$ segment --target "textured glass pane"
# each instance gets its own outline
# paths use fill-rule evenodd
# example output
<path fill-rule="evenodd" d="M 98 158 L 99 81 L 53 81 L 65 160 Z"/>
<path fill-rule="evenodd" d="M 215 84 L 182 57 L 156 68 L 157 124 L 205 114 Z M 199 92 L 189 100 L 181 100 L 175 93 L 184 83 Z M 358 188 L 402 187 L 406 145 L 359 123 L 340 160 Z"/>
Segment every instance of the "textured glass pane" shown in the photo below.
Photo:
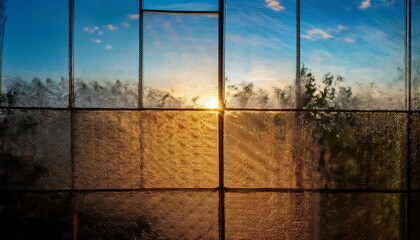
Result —
<path fill-rule="evenodd" d="M 39 189 L 62 189 L 70 188 L 71 184 L 70 135 L 70 113 L 66 111 L 30 110 L 0 110 L 0 188 Z"/>
<path fill-rule="evenodd" d="M 287 108 L 294 108 L 294 87 L 296 67 L 296 1 L 292 0 L 274 1 L 254 1 L 226 0 L 226 33 L 225 53 L 226 99 L 228 107 Z"/>
<path fill-rule="evenodd" d="M 406 187 L 406 115 L 397 113 L 373 113 L 315 112 L 289 113 L 261 112 L 228 112 L 226 116 L 225 125 L 225 161 L 226 183 L 227 187 L 303 187 L 354 188 L 367 188 L 401 189 Z"/>
<path fill-rule="evenodd" d="M 2 239 L 72 239 L 71 206 L 70 194 L 64 193 L 43 193 L 39 194 L 31 193 L 2 193 L 0 195 L 0 235 Z"/>
<path fill-rule="evenodd" d="M 217 107 L 217 92 L 218 54 L 218 20 L 217 15 L 205 14 L 177 14 L 145 13 L 144 18 L 144 43 L 143 47 L 144 55 L 144 94 L 143 98 L 145 106 L 161 108 L 164 107 L 206 107 L 213 108 Z"/>
<path fill-rule="evenodd" d="M 165 0 L 144 0 L 144 9 L 153 10 L 164 10 L 187 11 L 218 11 L 218 0 L 169 0 L 171 1 Z"/>
<path fill-rule="evenodd" d="M 336 194 L 298 193 L 250 192 L 248 193 L 226 193 L 226 239 L 233 239 L 402 239 L 404 231 L 404 199 L 402 194 L 382 194 L 368 193 L 364 194 L 356 193 L 351 194 L 341 193 Z"/>
<path fill-rule="evenodd" d="M 410 205 L 409 210 L 409 227 L 410 233 L 409 231 L 408 239 L 414 239 L 418 238 L 419 235 L 420 237 L 420 228 L 417 226 L 420 226 L 420 194 L 418 193 L 412 193 L 410 196 L 409 201 Z"/>
<path fill-rule="evenodd" d="M 142 117 L 142 134 L 144 142 L 142 150 L 144 153 L 144 177 L 145 187 L 218 187 L 218 116 L 216 112 L 146 112 Z"/>
<path fill-rule="evenodd" d="M 345 0 L 341 1 L 329 0 L 323 1 L 321 5 L 318 0 L 302 1 L 301 11 L 301 64 L 306 68 L 302 70 L 302 99 L 303 108 L 381 109 L 404 109 L 405 103 L 404 63 L 405 7 L 403 0 L 387 1 L 359 1 Z M 322 96 L 321 92 L 327 92 L 327 96 Z"/>
<path fill-rule="evenodd" d="M 74 69 L 76 78 L 75 82 L 76 98 L 76 105 L 79 107 L 136 107 L 138 103 L 138 90 L 139 48 L 138 1 L 98 0 L 91 0 L 89 1 L 75 1 L 74 52 Z"/>
<path fill-rule="evenodd" d="M 420 111 L 420 26 L 420 0 L 413 0 L 412 3 L 412 77 L 413 81 L 412 88 L 412 108 Z"/>
<path fill-rule="evenodd" d="M 248 193 L 227 193 L 225 201 L 226 213 L 226 239 L 313 239 L 318 230 L 317 222 L 318 218 L 319 196 L 311 194 L 283 193 L 265 193 L 252 192 Z"/>
<path fill-rule="evenodd" d="M 137 188 L 142 186 L 147 187 L 216 187 L 218 183 L 218 152 L 217 113 L 193 112 L 154 112 L 114 111 L 78 111 L 75 115 L 75 148 L 74 153 L 76 165 L 76 185 L 80 188 Z"/>
<path fill-rule="evenodd" d="M 79 239 L 217 239 L 218 235 L 218 194 L 211 192 L 177 192 L 141 192 L 95 193 L 78 195 L 77 200 L 78 201 L 79 235 Z"/>
<path fill-rule="evenodd" d="M 11 106 L 21 106 L 64 107 L 68 106 L 68 0 L 53 1 L 49 0 L 9 0 L 0 2 L 0 53 L 2 60 L 2 69 L 0 83 L 4 98 L 0 100 L 0 104 Z"/>
<path fill-rule="evenodd" d="M 420 189 L 420 114 L 416 113 L 418 114 L 413 114 L 411 117 L 411 124 L 412 122 L 411 129 L 411 185 L 412 189 Z"/>
<path fill-rule="evenodd" d="M 406 219 L 405 210 L 405 194 L 359 193 L 339 193 L 337 194 L 326 194 L 320 196 L 319 223 L 320 239 L 404 239 Z"/>
<path fill-rule="evenodd" d="M 74 117 L 74 150 L 75 172 L 75 182 L 77 188 L 134 188 L 140 186 L 141 178 L 140 128 L 140 122 L 139 115 L 133 111 L 76 111 Z"/>

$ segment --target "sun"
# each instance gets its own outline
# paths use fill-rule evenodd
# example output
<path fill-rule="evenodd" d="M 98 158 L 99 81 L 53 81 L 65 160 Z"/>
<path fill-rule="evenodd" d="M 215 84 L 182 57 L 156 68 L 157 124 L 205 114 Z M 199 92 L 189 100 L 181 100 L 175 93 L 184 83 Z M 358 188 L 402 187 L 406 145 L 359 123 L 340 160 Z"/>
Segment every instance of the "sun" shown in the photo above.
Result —
<path fill-rule="evenodd" d="M 218 99 L 215 97 L 211 98 L 205 103 L 205 106 L 206 108 L 215 109 L 219 107 Z"/>

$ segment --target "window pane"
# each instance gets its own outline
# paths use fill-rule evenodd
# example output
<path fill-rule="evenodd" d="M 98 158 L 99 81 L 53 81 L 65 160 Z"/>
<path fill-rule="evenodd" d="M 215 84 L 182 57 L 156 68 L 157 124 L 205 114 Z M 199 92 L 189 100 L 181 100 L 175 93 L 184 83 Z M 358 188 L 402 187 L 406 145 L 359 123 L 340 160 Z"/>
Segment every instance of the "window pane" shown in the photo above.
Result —
<path fill-rule="evenodd" d="M 231 187 L 282 187 L 331 188 L 370 189 L 374 188 L 387 189 L 406 189 L 406 183 L 406 114 L 394 113 L 368 113 L 318 112 L 284 113 L 268 112 L 228 112 L 226 116 L 225 125 L 225 156 L 226 186 Z"/>
<path fill-rule="evenodd" d="M 412 189 L 420 189 L 420 114 L 416 113 L 411 115 L 411 124 L 412 122 L 411 129 L 411 185 Z"/>
<path fill-rule="evenodd" d="M 420 229 L 417 227 L 420 226 L 420 203 L 419 205 L 420 199 L 420 194 L 418 193 L 413 193 L 409 195 L 410 210 L 409 213 L 409 227 L 410 233 L 409 231 L 408 239 L 414 239 L 419 236 L 420 236 Z"/>
<path fill-rule="evenodd" d="M 250 193 L 226 193 L 226 239 L 366 239 L 403 239 L 404 233 L 405 215 L 403 211 L 404 207 L 404 196 L 399 194 L 356 193 L 348 194 L 344 193 L 330 194 L 305 193 L 248 192 Z"/>
<path fill-rule="evenodd" d="M 71 186 L 71 151 L 70 128 L 70 113 L 66 111 L 30 110 L 0 110 L 0 188 L 25 189 L 69 189 Z"/>
<path fill-rule="evenodd" d="M 302 94 L 304 108 L 323 108 L 366 109 L 404 109 L 405 105 L 404 61 L 405 9 L 403 0 L 389 1 L 339 1 L 331 0 L 320 2 L 316 0 L 302 1 L 301 26 L 301 64 L 311 71 L 315 82 L 311 82 L 311 77 L 306 74 L 302 74 Z M 315 94 L 325 89 L 328 91 L 332 99 Z M 309 98 L 315 101 L 317 97 L 321 100 L 317 102 L 304 101 Z M 311 92 L 312 88 L 317 89 L 315 93 Z"/>
<path fill-rule="evenodd" d="M 218 20 L 217 15 L 203 14 L 177 14 L 145 13 L 144 18 L 144 44 L 143 48 L 144 54 L 144 103 L 146 107 L 152 107 L 161 108 L 170 107 L 174 108 L 187 107 L 218 107 L 212 103 L 217 102 L 217 77 L 218 69 L 217 65 L 218 41 Z"/>
<path fill-rule="evenodd" d="M 218 11 L 218 0 L 169 0 L 171 1 L 165 0 L 144 0 L 144 9 L 151 10 L 163 10 L 186 11 Z"/>
<path fill-rule="evenodd" d="M 68 39 L 68 1 L 64 0 L 41 0 L 37 1 L 27 0 L 14 0 L 10 1 L 1 1 L 0 6 L 0 38 L 0 48 L 2 47 L 3 54 L 2 58 L 2 91 L 7 100 L 1 104 L 12 106 L 60 107 L 66 107 L 68 104 L 68 48 L 69 44 Z"/>
<path fill-rule="evenodd" d="M 74 156 L 76 164 L 76 184 L 78 188 L 105 188 L 109 189 L 122 188 L 157 187 L 179 188 L 184 187 L 216 187 L 218 183 L 218 154 L 217 113 L 197 112 L 149 112 L 121 111 L 77 111 L 74 118 L 75 144 Z"/>
<path fill-rule="evenodd" d="M 139 48 L 138 1 L 98 0 L 90 1 L 75 1 L 74 52 L 74 60 L 76 100 L 77 107 L 136 107 L 138 103 L 138 90 Z"/>
<path fill-rule="evenodd" d="M 218 113 L 214 112 L 148 112 L 142 115 L 142 134 L 144 142 L 143 150 L 145 187 L 218 187 Z"/>
<path fill-rule="evenodd" d="M 420 110 L 420 27 L 419 29 L 420 23 L 420 0 L 416 0 L 412 2 L 412 77 L 413 81 L 412 88 L 412 108 L 415 110 Z"/>
<path fill-rule="evenodd" d="M 217 239 L 218 235 L 218 194 L 215 192 L 178 192 L 143 192 L 93 193 L 80 195 L 76 196 L 79 203 L 79 238 L 82 239 Z"/>
<path fill-rule="evenodd" d="M 66 193 L 10 193 L 2 192 L 0 199 L 0 234 L 3 239 L 72 239 L 71 206 L 71 199 L 70 194 Z"/>
<path fill-rule="evenodd" d="M 225 61 L 226 99 L 228 107 L 286 108 L 294 108 L 294 91 L 296 51 L 296 2 L 292 0 L 280 1 L 252 1 L 226 0 L 226 32 Z"/>

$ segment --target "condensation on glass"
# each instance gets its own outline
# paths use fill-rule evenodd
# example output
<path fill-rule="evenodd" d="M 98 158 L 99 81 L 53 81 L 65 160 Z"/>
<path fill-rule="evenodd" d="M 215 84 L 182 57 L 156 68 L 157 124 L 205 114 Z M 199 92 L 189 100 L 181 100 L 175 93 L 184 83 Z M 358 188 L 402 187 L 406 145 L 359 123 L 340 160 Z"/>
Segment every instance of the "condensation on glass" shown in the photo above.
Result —
<path fill-rule="evenodd" d="M 238 108 L 295 108 L 294 88 L 296 67 L 296 0 L 286 0 L 276 4 L 277 1 L 266 1 L 266 4 L 256 1 L 226 0 L 225 54 L 225 95 L 227 107 Z"/>
<path fill-rule="evenodd" d="M 71 154 L 70 131 L 70 114 L 68 111 L 40 110 L 14 110 L 2 109 L 0 113 L 0 188 L 5 189 L 67 189 L 71 188 Z"/>
<path fill-rule="evenodd" d="M 184 191 L 180 192 L 162 191 L 157 192 L 126 192 L 118 193 L 117 192 L 76 194 L 76 199 L 78 203 L 77 211 L 79 218 L 79 238 L 82 239 L 218 239 L 218 196 L 217 192 L 204 192 Z"/>
<path fill-rule="evenodd" d="M 404 206 L 405 198 L 403 194 L 371 193 L 338 193 L 334 194 L 304 193 L 254 192 L 250 193 L 226 193 L 226 239 L 233 239 L 359 239 L 363 238 L 374 239 L 402 239 L 404 235 L 404 223 L 405 219 Z M 390 210 L 384 212 L 384 208 Z"/>
<path fill-rule="evenodd" d="M 68 107 L 68 47 L 69 43 L 68 36 L 68 1 L 64 0 L 51 1 L 45 0 L 34 1 L 30 0 L 11 0 L 0 2 L 0 43 L 2 68 L 0 84 L 4 99 L 0 99 L 0 105 L 11 106 L 36 107 Z"/>
<path fill-rule="evenodd" d="M 145 107 L 162 108 L 183 108 L 210 107 L 211 103 L 217 101 L 218 65 L 218 18 L 217 14 L 192 14 L 144 12 L 143 60 L 144 82 L 143 101 Z"/>
<path fill-rule="evenodd" d="M 216 187 L 218 183 L 218 168 L 217 113 L 205 112 L 159 112 L 111 111 L 76 111 L 74 117 L 74 143 L 75 179 L 76 187 L 82 189 L 90 188 L 109 189 L 125 189 L 145 187 L 162 187 L 171 188 Z"/>
<path fill-rule="evenodd" d="M 74 59 L 75 89 L 76 107 L 110 108 L 114 107 L 123 108 L 135 108 L 138 104 L 139 58 L 139 10 L 138 1 L 98 0 L 91 1 L 75 1 L 74 26 Z"/>
<path fill-rule="evenodd" d="M 346 109 L 382 109 L 405 110 L 405 4 L 403 0 L 391 1 L 336 1 L 332 0 L 320 2 L 315 0 L 309 0 L 301 2 L 301 64 L 307 71 L 311 71 L 317 84 L 319 84 L 318 91 L 323 91 L 331 80 L 331 76 L 338 80 L 329 89 L 335 88 L 335 95 L 339 98 L 346 98 L 348 103 L 338 107 Z M 324 109 L 336 106 L 333 101 L 330 105 L 315 104 L 302 107 Z M 303 85 L 308 83 L 303 73 L 302 86 L 302 95 L 307 94 L 311 91 Z"/>
<path fill-rule="evenodd" d="M 267 188 L 332 188 L 341 189 L 345 188 L 354 189 L 406 189 L 407 136 L 406 131 L 407 115 L 403 113 L 359 113 L 337 112 L 241 112 L 226 112 L 225 127 L 225 183 L 227 187 L 252 188 L 262 187 Z"/>

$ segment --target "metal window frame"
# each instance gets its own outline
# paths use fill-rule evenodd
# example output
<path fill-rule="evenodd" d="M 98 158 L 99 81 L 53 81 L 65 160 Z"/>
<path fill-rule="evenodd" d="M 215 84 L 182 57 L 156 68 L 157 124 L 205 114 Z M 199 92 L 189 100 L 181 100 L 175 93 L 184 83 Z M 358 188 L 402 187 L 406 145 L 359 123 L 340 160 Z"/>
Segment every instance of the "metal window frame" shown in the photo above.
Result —
<path fill-rule="evenodd" d="M 72 200 L 73 239 L 78 239 L 77 194 L 92 192 L 141 192 L 146 191 L 169 192 L 175 191 L 218 192 L 219 201 L 218 212 L 219 239 L 225 240 L 226 219 L 225 214 L 225 193 L 230 192 L 234 193 L 251 192 L 269 192 L 302 193 L 308 192 L 315 193 L 398 193 L 405 196 L 405 221 L 404 238 L 408 240 L 411 229 L 411 225 L 409 217 L 410 209 L 410 198 L 413 193 L 420 194 L 420 189 L 412 189 L 411 183 L 412 123 L 413 114 L 419 114 L 420 110 L 412 110 L 412 8 L 412 0 L 405 0 L 405 101 L 405 110 L 353 110 L 303 109 L 299 100 L 297 100 L 295 109 L 269 109 L 247 108 L 230 108 L 225 106 L 225 26 L 225 0 L 218 0 L 218 11 L 180 11 L 143 9 L 143 0 L 139 0 L 139 52 L 138 99 L 138 108 L 80 108 L 75 105 L 74 72 L 74 2 L 82 0 L 68 0 L 69 14 L 68 26 L 69 30 L 68 61 L 69 73 L 69 100 L 67 108 L 38 107 L 10 107 L 0 106 L 0 110 L 4 109 L 70 111 L 70 135 L 72 175 L 71 189 L 53 190 L 1 189 L 0 192 L 23 192 L 44 193 L 65 192 L 70 193 Z M 225 112 L 242 112 L 344 112 L 401 113 L 407 114 L 407 128 L 406 173 L 407 188 L 394 190 L 390 189 L 336 189 L 314 188 L 227 188 L 224 184 L 224 140 Z M 79 189 L 75 188 L 74 131 L 74 112 L 79 110 L 96 111 L 116 111 L 120 110 L 131 111 L 201 111 L 218 113 L 218 160 L 219 166 L 218 187 L 214 188 L 145 188 L 141 182 L 139 188 L 127 189 Z M 144 16 L 145 12 L 176 14 L 218 14 L 218 97 L 219 109 L 193 108 L 145 108 L 143 104 L 143 90 L 144 86 L 143 69 L 143 32 Z M 301 0 L 296 0 L 296 87 L 296 95 L 300 96 L 300 69 L 301 65 L 300 52 L 301 37 L 300 26 Z M 144 167 L 140 166 L 141 172 Z"/>

